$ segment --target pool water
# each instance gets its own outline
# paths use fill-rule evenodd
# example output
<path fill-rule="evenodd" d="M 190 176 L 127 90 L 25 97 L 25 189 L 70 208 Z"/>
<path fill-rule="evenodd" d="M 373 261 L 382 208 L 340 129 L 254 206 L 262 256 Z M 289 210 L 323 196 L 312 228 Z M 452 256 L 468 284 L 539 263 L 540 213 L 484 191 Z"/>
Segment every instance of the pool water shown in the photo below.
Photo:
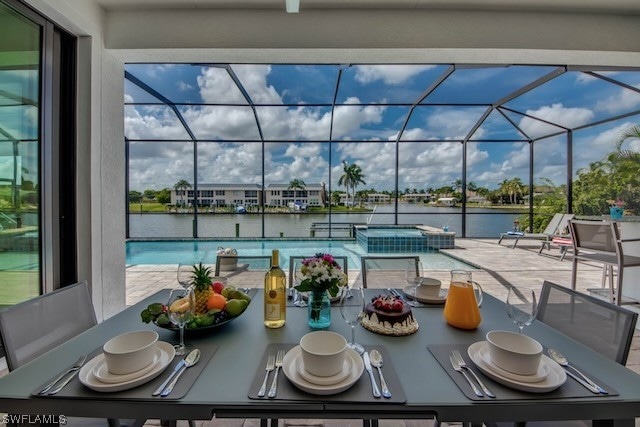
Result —
<path fill-rule="evenodd" d="M 349 270 L 360 270 L 360 257 L 366 255 L 387 255 L 389 254 L 369 253 L 365 252 L 362 247 L 352 240 L 347 241 L 327 240 L 300 241 L 288 240 L 214 241 L 198 241 L 194 240 L 180 241 L 130 241 L 126 243 L 126 265 L 196 263 L 201 261 L 214 264 L 218 248 L 235 248 L 240 255 L 249 256 L 270 255 L 273 249 L 279 249 L 281 268 L 288 270 L 288 261 L 290 256 L 311 256 L 317 253 L 330 253 L 335 256 L 347 256 Z M 419 255 L 425 269 L 441 270 L 464 269 L 475 269 L 474 267 L 441 253 L 408 253 L 408 255 Z M 400 253 L 393 255 L 404 255 Z"/>

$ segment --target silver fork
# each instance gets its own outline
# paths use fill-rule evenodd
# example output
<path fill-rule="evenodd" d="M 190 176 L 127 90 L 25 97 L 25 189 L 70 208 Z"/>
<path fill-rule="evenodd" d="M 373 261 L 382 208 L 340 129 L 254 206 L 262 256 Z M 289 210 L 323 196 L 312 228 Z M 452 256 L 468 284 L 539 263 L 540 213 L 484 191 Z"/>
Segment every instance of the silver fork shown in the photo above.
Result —
<path fill-rule="evenodd" d="M 275 372 L 271 386 L 268 393 L 268 397 L 272 398 L 276 396 L 277 390 L 277 383 L 279 370 L 283 363 L 283 359 L 285 354 L 285 350 L 278 350 L 275 361 Z"/>
<path fill-rule="evenodd" d="M 482 389 L 482 390 L 487 397 L 495 398 L 495 394 L 494 394 L 489 390 L 475 373 L 466 363 L 462 356 L 458 350 L 453 350 L 453 355 L 456 360 L 461 368 L 466 370 L 471 373 Z"/>
<path fill-rule="evenodd" d="M 275 364 L 275 356 L 273 355 L 269 355 L 267 361 L 265 369 L 265 376 L 262 384 L 260 389 L 259 390 L 258 394 L 259 398 L 264 396 L 266 392 L 266 388 L 268 377 L 270 372 L 274 370 Z"/>
<path fill-rule="evenodd" d="M 72 372 L 78 371 L 84 364 L 88 356 L 82 355 L 76 362 L 73 366 L 65 371 L 48 384 L 41 390 L 40 390 L 38 394 L 45 394 L 51 390 L 56 383 L 57 383 Z"/>
<path fill-rule="evenodd" d="M 453 355 L 450 355 L 449 358 L 452 366 L 454 370 L 461 373 L 465 378 L 469 384 L 472 388 L 475 394 L 479 397 L 484 397 L 484 395 L 480 389 L 474 384 L 470 378 L 466 373 L 464 369 L 461 368 L 461 367 Z"/>

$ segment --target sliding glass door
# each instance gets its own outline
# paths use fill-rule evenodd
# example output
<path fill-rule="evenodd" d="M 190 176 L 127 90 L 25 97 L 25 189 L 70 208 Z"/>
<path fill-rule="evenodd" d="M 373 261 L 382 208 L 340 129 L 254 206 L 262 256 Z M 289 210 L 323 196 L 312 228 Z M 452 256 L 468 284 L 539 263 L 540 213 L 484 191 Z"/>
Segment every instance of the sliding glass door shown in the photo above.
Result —
<path fill-rule="evenodd" d="M 42 27 L 0 2 L 0 100 L 0 307 L 11 305 L 41 293 L 40 232 L 40 145 L 41 89 Z"/>

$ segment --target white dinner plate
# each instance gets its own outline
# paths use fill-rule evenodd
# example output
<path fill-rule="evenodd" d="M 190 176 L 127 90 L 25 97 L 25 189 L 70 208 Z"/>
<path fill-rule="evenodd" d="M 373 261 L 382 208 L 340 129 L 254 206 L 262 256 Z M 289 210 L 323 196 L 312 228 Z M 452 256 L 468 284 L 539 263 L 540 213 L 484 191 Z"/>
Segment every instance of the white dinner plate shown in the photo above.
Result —
<path fill-rule="evenodd" d="M 347 356 L 344 358 L 342 370 L 338 374 L 326 377 L 317 376 L 307 372 L 304 366 L 304 362 L 302 357 L 298 357 L 294 363 L 296 363 L 297 372 L 302 378 L 311 383 L 318 385 L 332 385 L 344 381 L 349 375 L 353 364 L 351 358 Z"/>
<path fill-rule="evenodd" d="M 159 361 L 161 356 L 161 351 L 156 345 L 155 353 L 152 362 L 139 371 L 134 372 L 127 374 L 114 374 L 109 372 L 107 364 L 105 359 L 95 364 L 92 373 L 94 377 L 104 383 L 115 384 L 134 380 L 144 375 L 152 370 Z"/>
<path fill-rule="evenodd" d="M 160 357 L 154 368 L 144 375 L 133 380 L 127 381 L 121 383 L 111 384 L 105 383 L 97 379 L 93 374 L 93 370 L 96 364 L 104 362 L 104 354 L 100 353 L 84 365 L 80 370 L 78 377 L 82 384 L 93 390 L 103 392 L 115 392 L 130 389 L 148 382 L 155 378 L 166 369 L 173 359 L 175 355 L 175 350 L 173 345 L 159 340 L 156 345 L 160 352 Z"/>
<path fill-rule="evenodd" d="M 428 296 L 430 297 L 425 296 L 416 298 L 414 294 L 414 290 L 413 286 L 407 286 L 403 288 L 404 294 L 411 299 L 415 299 L 419 302 L 427 304 L 443 304 L 446 300 L 447 295 L 448 293 L 448 289 L 441 288 L 438 296 Z"/>
<path fill-rule="evenodd" d="M 566 373 L 562 367 L 547 356 L 543 355 L 541 363 L 547 363 L 550 371 L 548 375 L 542 381 L 530 383 L 514 380 L 510 378 L 504 377 L 498 374 L 490 368 L 480 355 L 481 349 L 487 345 L 487 341 L 482 341 L 472 344 L 468 349 L 468 355 L 476 366 L 486 375 L 497 382 L 514 389 L 535 393 L 543 393 L 553 391 L 566 382 Z"/>
<path fill-rule="evenodd" d="M 362 359 L 356 352 L 349 348 L 346 349 L 347 356 L 351 359 L 352 366 L 347 377 L 342 381 L 335 384 L 327 385 L 320 385 L 311 383 L 300 376 L 297 369 L 297 359 L 301 357 L 301 350 L 299 345 L 287 352 L 283 360 L 282 369 L 285 375 L 293 385 L 302 390 L 311 394 L 320 395 L 327 395 L 336 394 L 346 390 L 358 381 L 364 370 L 364 364 Z"/>
<path fill-rule="evenodd" d="M 521 375 L 504 370 L 495 364 L 492 360 L 489 353 L 489 346 L 485 344 L 478 349 L 479 355 L 485 363 L 486 366 L 497 374 L 503 377 L 522 382 L 531 383 L 539 382 L 545 379 L 549 374 L 551 370 L 549 364 L 542 358 L 537 373 L 532 375 Z"/>

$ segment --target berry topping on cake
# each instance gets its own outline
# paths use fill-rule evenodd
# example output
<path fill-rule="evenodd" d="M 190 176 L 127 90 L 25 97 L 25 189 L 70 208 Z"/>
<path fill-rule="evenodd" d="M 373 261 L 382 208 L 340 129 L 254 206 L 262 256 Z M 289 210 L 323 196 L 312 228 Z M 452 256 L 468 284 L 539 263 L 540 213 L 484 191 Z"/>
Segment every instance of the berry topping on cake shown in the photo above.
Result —
<path fill-rule="evenodd" d="M 371 299 L 372 303 L 375 308 L 387 312 L 400 312 L 403 310 L 404 304 L 402 300 L 396 297 L 379 295 Z"/>

